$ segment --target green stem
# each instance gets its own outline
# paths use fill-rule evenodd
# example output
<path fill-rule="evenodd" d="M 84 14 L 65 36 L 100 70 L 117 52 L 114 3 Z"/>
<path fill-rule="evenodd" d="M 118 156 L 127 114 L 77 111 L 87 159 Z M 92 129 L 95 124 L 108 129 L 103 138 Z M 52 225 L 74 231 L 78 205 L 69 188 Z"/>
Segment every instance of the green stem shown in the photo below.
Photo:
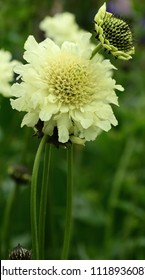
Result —
<path fill-rule="evenodd" d="M 97 53 L 99 52 L 102 47 L 102 44 L 100 42 L 92 52 L 91 58 L 89 59 L 92 59 L 96 54 Z"/>
<path fill-rule="evenodd" d="M 71 234 L 72 220 L 72 206 L 73 188 L 73 147 L 71 144 L 68 148 L 67 153 L 67 167 L 68 165 L 67 174 L 67 197 L 66 214 L 66 220 L 65 227 L 64 240 L 62 254 L 61 258 L 62 260 L 66 260 L 68 258 L 68 254 L 70 241 Z"/>
<path fill-rule="evenodd" d="M 45 146 L 45 153 L 44 160 L 43 175 L 41 191 L 40 207 L 39 216 L 39 231 L 38 229 L 39 235 L 39 249 L 40 259 L 44 259 L 44 249 L 45 231 L 46 213 L 47 202 L 48 190 L 48 185 L 50 169 L 51 148 L 51 144 L 46 143 Z"/>
<path fill-rule="evenodd" d="M 51 188 L 49 188 L 48 191 L 48 212 L 49 228 L 49 243 L 50 245 L 48 255 L 50 260 L 51 259 L 55 259 L 56 253 L 56 235 L 54 234 L 55 230 L 54 219 L 54 210 L 53 197 Z"/>
<path fill-rule="evenodd" d="M 39 247 L 38 238 L 37 219 L 37 181 L 39 168 L 41 156 L 45 142 L 46 142 L 46 136 L 43 136 L 43 137 L 38 148 L 34 162 L 32 174 L 31 191 L 31 200 L 30 204 L 31 218 L 31 225 L 32 243 L 32 253 L 33 259 L 39 259 Z"/>
<path fill-rule="evenodd" d="M 118 168 L 113 180 L 112 189 L 110 195 L 110 197 L 108 203 L 108 208 L 107 212 L 109 217 L 109 220 L 106 228 L 105 235 L 105 243 L 104 241 L 105 247 L 106 257 L 108 260 L 110 256 L 110 252 L 113 240 L 113 226 L 115 215 L 115 211 L 117 203 L 117 202 L 119 199 L 120 194 L 123 181 L 125 177 L 126 172 L 132 155 L 135 148 L 136 143 L 135 139 L 130 138 L 127 142 L 119 164 L 118 163 Z"/>
<path fill-rule="evenodd" d="M 4 259 L 8 257 L 8 253 L 10 234 L 9 232 L 11 223 L 11 217 L 13 209 L 15 203 L 18 190 L 19 186 L 15 185 L 9 195 L 6 206 L 4 214 L 3 224 L 1 238 L 2 248 L 4 245 L 3 259 L 4 257 Z"/>

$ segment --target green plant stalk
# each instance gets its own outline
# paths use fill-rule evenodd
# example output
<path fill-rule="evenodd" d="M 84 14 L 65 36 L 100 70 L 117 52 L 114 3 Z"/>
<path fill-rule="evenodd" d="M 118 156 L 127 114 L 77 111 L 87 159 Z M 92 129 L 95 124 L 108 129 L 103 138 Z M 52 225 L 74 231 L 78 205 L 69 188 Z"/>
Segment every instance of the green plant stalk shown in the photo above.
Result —
<path fill-rule="evenodd" d="M 48 211 L 49 227 L 49 239 L 50 247 L 48 253 L 49 259 L 55 259 L 56 253 L 56 237 L 55 233 L 54 216 L 54 212 L 53 197 L 51 188 L 49 188 L 48 191 Z"/>
<path fill-rule="evenodd" d="M 31 189 L 31 194 L 30 207 L 31 221 L 31 225 L 32 243 L 32 258 L 35 260 L 39 259 L 39 245 L 38 236 L 37 217 L 37 186 L 38 174 L 40 162 L 41 156 L 46 140 L 46 136 L 43 136 L 43 137 L 40 143 L 35 157 L 32 174 Z"/>
<path fill-rule="evenodd" d="M 3 258 L 6 259 L 7 259 L 8 255 L 9 242 L 10 236 L 9 230 L 11 226 L 11 216 L 16 199 L 19 188 L 19 186 L 17 185 L 15 185 L 9 195 L 6 206 L 4 214 L 3 224 L 2 228 L 1 239 L 1 243 L 2 247 L 4 246 L 2 253 L 3 253 Z"/>
<path fill-rule="evenodd" d="M 68 256 L 70 241 L 71 236 L 72 220 L 72 211 L 73 185 L 73 145 L 71 145 L 68 147 L 67 154 L 67 195 L 66 212 L 66 216 L 65 229 L 63 246 L 61 259 L 63 260 L 67 260 Z"/>
<path fill-rule="evenodd" d="M 102 47 L 102 44 L 100 42 L 92 52 L 91 58 L 89 59 L 92 59 L 96 54 L 97 53 L 99 52 Z"/>
<path fill-rule="evenodd" d="M 120 194 L 123 181 L 125 177 L 126 172 L 130 161 L 135 148 L 136 142 L 134 138 L 132 138 L 127 141 L 127 142 L 123 153 L 119 163 L 118 168 L 114 177 L 112 188 L 110 195 L 110 197 L 108 203 L 108 210 L 109 220 L 106 227 L 105 236 L 105 243 L 104 241 L 105 249 L 105 256 L 108 260 L 110 254 L 109 254 L 112 242 L 113 234 L 113 226 L 115 211 L 116 205 Z"/>
<path fill-rule="evenodd" d="M 40 259 L 44 259 L 44 250 L 45 232 L 46 215 L 47 203 L 48 191 L 48 187 L 50 168 L 51 150 L 51 144 L 46 143 L 45 146 L 44 164 L 43 169 L 43 174 L 41 192 L 40 204 L 39 217 L 39 226 L 38 230 L 39 234 L 39 253 Z"/>

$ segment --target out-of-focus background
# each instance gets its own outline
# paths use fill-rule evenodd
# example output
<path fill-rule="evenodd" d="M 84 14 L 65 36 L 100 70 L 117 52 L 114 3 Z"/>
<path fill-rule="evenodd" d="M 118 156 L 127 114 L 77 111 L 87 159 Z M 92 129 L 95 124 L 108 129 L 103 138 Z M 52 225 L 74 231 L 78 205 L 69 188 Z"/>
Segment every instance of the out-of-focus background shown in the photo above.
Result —
<path fill-rule="evenodd" d="M 75 160 L 74 171 L 74 192 L 73 231 L 69 259 L 145 259 L 145 2 L 141 0 L 109 0 L 107 4 L 108 10 L 126 20 L 130 25 L 133 31 L 134 41 L 136 52 L 131 61 L 120 61 L 102 51 L 104 57 L 109 58 L 118 69 L 114 74 L 117 83 L 122 85 L 126 90 L 122 93 L 118 93 L 120 107 L 112 107 L 119 122 L 117 127 L 113 128 L 107 133 L 103 132 L 94 142 L 88 142 L 85 147 L 76 146 L 74 153 Z M 27 178 L 31 172 L 36 151 L 40 140 L 33 136 L 34 132 L 31 128 L 20 128 L 23 114 L 11 109 L 9 99 L 0 95 L 0 237 L 1 259 L 7 259 L 10 251 L 20 243 L 24 248 L 31 249 L 30 220 L 29 208 L 30 202 L 30 182 L 25 182 Z M 14 58 L 23 62 L 22 56 L 26 39 L 31 33 L 39 41 L 44 40 L 44 34 L 39 27 L 40 22 L 48 15 L 52 16 L 59 12 L 67 11 L 75 14 L 78 25 L 89 32 L 94 32 L 93 18 L 97 11 L 104 1 L 90 0 L 51 0 L 4 0 L 0 0 L 0 48 L 10 51 Z M 47 217 L 46 254 L 47 259 L 60 259 L 64 230 L 66 194 L 66 150 L 53 148 L 49 196 L 48 197 L 49 202 Z M 11 174 L 15 173 L 19 179 L 15 180 Z M 21 165 L 27 166 L 23 173 Z"/>

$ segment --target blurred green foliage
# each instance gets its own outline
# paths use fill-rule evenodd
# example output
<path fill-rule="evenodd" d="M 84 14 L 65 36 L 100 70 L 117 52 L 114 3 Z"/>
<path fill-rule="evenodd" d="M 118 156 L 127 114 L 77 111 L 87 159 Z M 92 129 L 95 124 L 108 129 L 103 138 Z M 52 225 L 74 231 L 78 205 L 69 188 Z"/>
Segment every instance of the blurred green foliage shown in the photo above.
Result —
<path fill-rule="evenodd" d="M 104 53 L 118 69 L 115 73 L 116 83 L 124 85 L 125 91 L 119 95 L 120 108 L 113 108 L 118 120 L 119 124 L 108 133 L 103 133 L 93 142 L 87 143 L 85 148 L 76 147 L 74 153 L 75 162 L 74 169 L 74 216 L 73 231 L 70 252 L 70 259 L 145 259 L 145 155 L 145 53 L 145 5 L 144 1 L 131 0 L 133 12 L 128 18 L 134 32 L 134 37 L 136 52 L 132 61 L 119 61 Z M 7 258 L 10 251 L 19 244 L 31 250 L 30 219 L 29 209 L 30 199 L 30 184 L 17 183 L 9 174 L 9 167 L 14 164 L 26 164 L 31 172 L 39 140 L 33 136 L 33 131 L 26 127 L 20 128 L 21 119 L 23 115 L 11 109 L 9 100 L 0 96 L 0 213 L 1 259 Z M 77 22 L 86 30 L 93 31 L 93 17 L 104 1 L 86 0 L 75 1 L 31 0 L 0 0 L 0 47 L 12 52 L 13 57 L 22 61 L 23 47 L 25 41 L 29 34 L 33 34 L 38 41 L 42 40 L 44 35 L 39 28 L 40 21 L 47 15 L 52 15 L 57 12 L 66 10 L 75 13 Z M 60 259 L 64 230 L 66 195 L 66 150 L 53 148 L 53 154 L 51 168 L 51 175 L 47 218 L 46 255 L 48 259 Z M 10 225 L 7 225 L 8 214 L 5 208 L 12 202 L 14 206 L 10 214 Z"/>

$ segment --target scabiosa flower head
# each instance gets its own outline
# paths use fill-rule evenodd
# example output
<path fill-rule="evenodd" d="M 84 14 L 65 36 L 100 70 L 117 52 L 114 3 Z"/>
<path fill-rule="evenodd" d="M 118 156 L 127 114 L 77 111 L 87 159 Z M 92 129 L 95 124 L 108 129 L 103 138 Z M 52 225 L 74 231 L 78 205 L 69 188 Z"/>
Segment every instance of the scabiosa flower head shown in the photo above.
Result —
<path fill-rule="evenodd" d="M 101 130 L 108 131 L 112 125 L 117 125 L 117 121 L 110 105 L 112 103 L 118 105 L 117 97 L 114 89 L 123 90 L 122 86 L 118 85 L 112 77 L 112 72 L 115 67 L 111 64 L 109 60 L 103 60 L 101 55 L 97 54 L 90 60 L 92 52 L 88 47 L 88 43 L 92 34 L 88 33 L 84 35 L 79 43 L 64 42 L 60 48 L 53 41 L 48 38 L 40 43 L 36 42 L 33 36 L 29 36 L 25 44 L 25 49 L 24 58 L 28 64 L 18 66 L 15 71 L 21 76 L 22 82 L 13 84 L 12 89 L 13 93 L 16 98 L 11 100 L 11 104 L 14 109 L 27 112 L 23 119 L 22 124 L 31 127 L 40 127 L 43 133 L 52 137 L 57 136 L 59 143 L 73 142 L 79 144 L 83 144 L 87 141 L 94 140 Z"/>
<path fill-rule="evenodd" d="M 134 50 L 132 34 L 128 24 L 123 20 L 114 16 L 113 14 L 106 12 L 106 3 L 104 3 L 102 7 L 99 10 L 94 19 L 95 23 L 95 29 L 97 34 L 96 38 L 100 41 L 103 47 L 113 54 L 116 58 L 127 60 L 132 58 L 131 54 L 134 54 Z"/>
<path fill-rule="evenodd" d="M 78 24 L 76 23 L 74 14 L 68 12 L 64 12 L 64 13 L 55 14 L 53 17 L 49 16 L 46 17 L 40 24 L 40 29 L 44 31 L 46 36 L 47 37 L 52 38 L 55 42 L 56 44 L 60 45 L 65 41 L 77 42 L 80 38 L 81 35 L 85 33 L 85 31 L 79 28 Z"/>
<path fill-rule="evenodd" d="M 12 57 L 10 52 L 4 50 L 0 50 L 0 94 L 1 94 L 6 97 L 10 97 L 11 95 L 11 87 L 10 83 L 13 79 L 13 73 L 14 75 L 13 69 L 17 62 L 13 60 L 14 61 L 11 61 Z"/>

